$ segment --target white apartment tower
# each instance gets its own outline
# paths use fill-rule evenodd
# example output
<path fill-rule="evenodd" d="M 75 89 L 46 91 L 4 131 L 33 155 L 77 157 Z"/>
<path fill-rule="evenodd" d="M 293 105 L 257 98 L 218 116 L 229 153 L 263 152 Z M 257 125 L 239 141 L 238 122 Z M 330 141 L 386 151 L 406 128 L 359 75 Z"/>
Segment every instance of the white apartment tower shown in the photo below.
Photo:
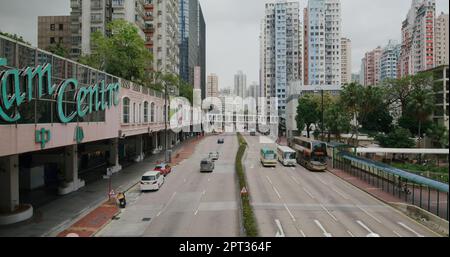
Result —
<path fill-rule="evenodd" d="M 449 65 L 449 14 L 442 13 L 436 18 L 435 25 L 435 50 L 436 66 Z"/>
<path fill-rule="evenodd" d="M 144 40 L 145 35 L 143 31 L 144 29 L 144 0 L 71 0 L 71 26 L 72 42 L 71 57 L 75 59 L 84 54 L 89 54 L 91 51 L 91 33 L 98 31 L 105 33 L 109 22 L 116 19 L 123 19 L 136 25 L 141 36 Z"/>
<path fill-rule="evenodd" d="M 238 71 L 238 72 L 234 77 L 234 94 L 237 96 L 244 98 L 246 97 L 247 80 L 246 73 L 245 75 L 242 71 Z"/>
<path fill-rule="evenodd" d="M 308 22 L 306 35 L 308 38 L 308 80 L 310 85 L 341 85 L 341 7 L 340 0 L 309 0 L 305 18 Z"/>
<path fill-rule="evenodd" d="M 265 8 L 265 17 L 262 21 L 260 38 L 261 42 L 261 91 L 259 94 L 269 98 L 276 97 L 278 101 L 272 102 L 268 101 L 269 108 L 273 108 L 277 109 L 280 116 L 284 117 L 286 109 L 286 102 L 288 95 L 288 86 L 290 81 L 296 81 L 302 79 L 303 63 L 303 57 L 302 26 L 300 18 L 300 7 L 298 2 L 277 1 L 276 3 L 266 3 Z"/>
<path fill-rule="evenodd" d="M 347 38 L 342 38 L 341 41 L 341 82 L 342 84 L 346 84 L 351 83 L 352 77 L 352 67 L 351 44 L 351 40 Z"/>
<path fill-rule="evenodd" d="M 175 74 L 179 74 L 180 57 L 179 44 L 180 40 L 179 19 L 179 0 L 157 0 L 155 4 L 155 18 L 154 22 L 155 26 L 154 40 L 155 44 L 153 52 L 154 58 L 154 70 L 164 72 Z"/>

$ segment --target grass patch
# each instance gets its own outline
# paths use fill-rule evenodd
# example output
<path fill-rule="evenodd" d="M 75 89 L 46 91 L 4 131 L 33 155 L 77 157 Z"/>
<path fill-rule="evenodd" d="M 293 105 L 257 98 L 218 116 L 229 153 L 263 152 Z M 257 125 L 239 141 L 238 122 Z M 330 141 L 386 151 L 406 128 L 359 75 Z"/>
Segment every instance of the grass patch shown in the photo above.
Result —
<path fill-rule="evenodd" d="M 241 195 L 242 204 L 243 212 L 243 223 L 246 235 L 246 236 L 251 237 L 255 237 L 259 236 L 258 233 L 258 229 L 255 216 L 252 208 L 250 202 L 249 192 L 245 195 Z M 239 132 L 238 134 L 239 148 L 236 157 L 235 166 L 238 177 L 240 189 L 246 187 L 248 191 L 248 188 L 243 167 L 242 160 L 244 153 L 247 147 L 247 144 L 243 136 Z"/>
<path fill-rule="evenodd" d="M 433 179 L 439 181 L 446 183 L 449 183 L 449 179 L 448 166 L 446 167 L 438 167 L 435 165 L 421 165 L 409 163 L 392 163 L 391 165 L 396 168 L 404 170 L 415 174 Z"/>

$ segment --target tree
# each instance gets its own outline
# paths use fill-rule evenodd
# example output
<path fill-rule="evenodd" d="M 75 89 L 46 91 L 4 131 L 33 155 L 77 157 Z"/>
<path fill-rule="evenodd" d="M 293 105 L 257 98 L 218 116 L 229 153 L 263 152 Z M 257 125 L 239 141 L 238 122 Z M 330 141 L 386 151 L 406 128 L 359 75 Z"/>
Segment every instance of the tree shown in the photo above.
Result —
<path fill-rule="evenodd" d="M 366 114 L 364 119 L 360 121 L 363 129 L 368 131 L 371 132 L 381 132 L 388 133 L 392 130 L 392 126 L 393 118 L 390 113 L 386 105 L 382 104 L 378 104 L 374 110 Z"/>
<path fill-rule="evenodd" d="M 138 83 L 149 85 L 151 81 L 151 77 L 148 72 L 152 64 L 152 55 L 146 47 L 144 41 L 139 34 L 137 28 L 133 24 L 129 23 L 124 20 L 118 19 L 108 24 L 107 29 L 111 32 L 111 36 L 107 37 L 99 31 L 92 33 L 92 54 L 84 56 L 80 59 L 81 62 L 95 68 L 125 79 Z"/>
<path fill-rule="evenodd" d="M 426 122 L 430 117 L 434 110 L 435 104 L 434 95 L 432 90 L 428 88 L 421 86 L 416 86 L 413 90 L 408 98 L 408 103 L 407 107 L 409 111 L 413 114 L 414 119 L 418 124 L 418 133 L 419 141 L 422 136 L 422 123 Z"/>
<path fill-rule="evenodd" d="M 0 31 L 0 35 L 7 37 L 11 39 L 31 46 L 31 43 L 28 42 L 23 39 L 23 37 L 16 34 L 12 34 Z"/>
<path fill-rule="evenodd" d="M 58 55 L 62 57 L 68 57 L 69 53 L 69 50 L 62 45 L 62 44 L 58 42 L 56 45 L 52 45 L 47 48 L 46 50 L 56 55 Z"/>
<path fill-rule="evenodd" d="M 340 97 L 341 102 L 346 109 L 352 116 L 355 123 L 352 127 L 353 135 L 356 135 L 356 141 L 358 141 L 358 133 L 359 125 L 358 120 L 359 120 L 358 116 L 360 111 L 360 108 L 363 104 L 364 87 L 362 85 L 352 82 L 352 83 L 345 85 L 341 93 L 341 99 Z"/>
<path fill-rule="evenodd" d="M 328 142 L 330 142 L 331 133 L 335 135 L 337 140 L 340 140 L 340 135 L 344 132 L 348 132 L 351 128 L 350 122 L 351 120 L 351 114 L 347 112 L 342 104 L 338 103 L 333 103 L 325 110 L 325 118 L 324 122 L 326 127 L 328 131 Z"/>
<path fill-rule="evenodd" d="M 427 131 L 427 135 L 431 138 L 433 142 L 437 143 L 442 148 L 448 148 L 449 142 L 449 132 L 447 128 L 444 125 L 440 124 L 433 124 Z"/>
<path fill-rule="evenodd" d="M 400 105 L 402 113 L 406 111 L 407 104 L 407 100 L 411 93 L 412 76 L 407 76 L 397 79 L 389 79 L 385 80 L 384 84 L 386 89 L 386 93 L 387 99 L 389 105 L 394 104 L 398 102 Z"/>
<path fill-rule="evenodd" d="M 374 138 L 379 142 L 380 146 L 387 148 L 412 148 L 415 146 L 415 142 L 411 137 L 411 133 L 406 129 L 400 127 L 396 127 L 394 130 L 386 135 L 384 134 L 379 134 Z"/>
<path fill-rule="evenodd" d="M 307 135 L 308 139 L 310 137 L 311 127 L 312 124 L 316 124 L 317 122 L 320 118 L 320 114 L 318 111 L 319 106 L 318 106 L 316 101 L 314 101 L 313 97 L 310 95 L 305 95 L 299 99 L 299 103 L 297 109 L 297 114 L 296 118 L 297 126 L 298 130 L 301 132 L 306 125 Z"/>

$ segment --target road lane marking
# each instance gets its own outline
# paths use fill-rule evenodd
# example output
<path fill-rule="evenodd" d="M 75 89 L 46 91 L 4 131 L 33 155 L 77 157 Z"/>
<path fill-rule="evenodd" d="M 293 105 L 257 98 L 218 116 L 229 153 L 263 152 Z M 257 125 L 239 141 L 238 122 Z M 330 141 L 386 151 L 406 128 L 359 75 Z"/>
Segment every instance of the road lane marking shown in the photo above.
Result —
<path fill-rule="evenodd" d="M 351 237 L 355 237 L 351 232 L 347 230 L 347 232 Z"/>
<path fill-rule="evenodd" d="M 404 224 L 405 223 L 399 222 L 397 223 L 406 229 L 413 233 L 418 237 L 424 237 L 424 236 L 418 233 L 411 228 Z"/>
<path fill-rule="evenodd" d="M 273 188 L 279 199 L 281 200 L 281 196 L 277 189 L 276 189 L 274 185 Z"/>
<path fill-rule="evenodd" d="M 342 197 L 347 200 L 350 200 L 350 198 L 345 194 L 341 192 L 333 187 L 330 187 L 333 191 L 337 193 Z"/>
<path fill-rule="evenodd" d="M 398 237 L 402 237 L 399 233 L 394 230 L 393 229 L 393 233 L 397 235 Z"/>
<path fill-rule="evenodd" d="M 285 237 L 285 234 L 281 225 L 280 221 L 277 219 L 275 219 L 275 222 L 278 228 L 278 230 L 275 237 Z"/>
<path fill-rule="evenodd" d="M 328 214 L 330 216 L 337 222 L 338 221 L 337 218 L 328 211 L 323 204 L 320 204 L 320 206 L 321 206 L 323 210 L 325 210 Z"/>
<path fill-rule="evenodd" d="M 358 220 L 357 223 L 361 226 L 370 233 L 366 236 L 369 237 L 380 237 L 379 235 L 375 233 L 362 222 Z"/>
<path fill-rule="evenodd" d="M 327 237 L 332 237 L 332 234 L 327 232 L 322 225 L 318 220 L 314 220 L 314 221 L 318 227 L 322 230 L 324 236 Z"/>
<path fill-rule="evenodd" d="M 198 207 L 195 212 L 194 215 L 197 215 L 199 210 L 199 207 Z"/>
<path fill-rule="evenodd" d="M 374 216 L 364 209 L 362 207 L 358 206 L 356 206 L 366 214 L 375 220 L 379 223 L 382 224 L 382 222 Z"/>
<path fill-rule="evenodd" d="M 304 191 L 313 199 L 314 199 L 314 197 L 307 189 L 303 188 Z"/>
<path fill-rule="evenodd" d="M 297 179 L 293 176 L 290 177 L 295 181 L 296 184 L 300 185 L 300 183 L 296 180 Z"/>
<path fill-rule="evenodd" d="M 210 182 L 210 178 L 208 178 L 208 182 Z"/>
<path fill-rule="evenodd" d="M 306 238 L 306 235 L 305 234 L 301 229 L 300 232 L 302 235 L 302 236 Z"/>
<path fill-rule="evenodd" d="M 328 183 L 323 180 L 318 176 L 316 174 L 316 177 L 319 181 L 325 185 L 330 185 Z"/>
<path fill-rule="evenodd" d="M 164 208 L 158 212 L 157 217 L 159 217 L 167 208 L 170 204 L 171 202 L 174 198 L 177 193 L 178 192 L 174 192 Z"/>
<path fill-rule="evenodd" d="M 269 177 L 267 175 L 266 177 L 267 179 L 272 186 L 273 184 Z"/>
<path fill-rule="evenodd" d="M 202 197 L 203 196 L 206 194 L 206 190 L 205 189 L 202 193 Z"/>
<path fill-rule="evenodd" d="M 291 217 L 291 218 L 295 223 L 296 221 L 296 220 L 292 213 L 291 212 L 286 204 L 284 204 L 284 206 L 287 211 Z"/>

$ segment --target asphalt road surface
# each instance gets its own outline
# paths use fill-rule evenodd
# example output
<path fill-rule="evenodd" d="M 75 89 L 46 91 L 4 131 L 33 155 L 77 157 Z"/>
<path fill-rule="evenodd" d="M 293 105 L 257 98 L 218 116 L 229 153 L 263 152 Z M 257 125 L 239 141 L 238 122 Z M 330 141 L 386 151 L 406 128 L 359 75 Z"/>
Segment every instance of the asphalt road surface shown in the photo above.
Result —
<path fill-rule="evenodd" d="M 261 236 L 268 237 L 365 237 L 369 236 L 378 237 L 430 237 L 438 235 L 410 218 L 366 193 L 347 183 L 327 172 L 321 173 L 311 172 L 299 165 L 295 167 L 284 167 L 279 162 L 276 168 L 263 168 L 260 162 L 259 153 L 262 146 L 269 146 L 276 151 L 276 144 L 262 144 L 259 136 L 252 137 L 247 135 L 245 137 L 249 146 L 245 161 L 246 172 L 255 213 Z"/>
<path fill-rule="evenodd" d="M 174 167 L 172 173 L 167 176 L 164 184 L 159 191 L 141 193 L 138 184 L 127 193 L 127 208 L 114 220 L 97 234 L 97 236 L 124 237 L 137 237 L 141 236 L 152 237 L 231 237 L 240 235 L 237 183 L 234 162 L 238 146 L 237 135 L 206 136 L 197 146 L 193 155 L 178 166 Z M 220 158 L 216 163 L 216 167 L 213 173 L 200 173 L 200 161 L 212 151 L 220 152 Z M 222 145 L 217 144 L 217 138 L 224 138 L 226 142 Z M 149 166 L 149 170 L 154 168 Z"/>

